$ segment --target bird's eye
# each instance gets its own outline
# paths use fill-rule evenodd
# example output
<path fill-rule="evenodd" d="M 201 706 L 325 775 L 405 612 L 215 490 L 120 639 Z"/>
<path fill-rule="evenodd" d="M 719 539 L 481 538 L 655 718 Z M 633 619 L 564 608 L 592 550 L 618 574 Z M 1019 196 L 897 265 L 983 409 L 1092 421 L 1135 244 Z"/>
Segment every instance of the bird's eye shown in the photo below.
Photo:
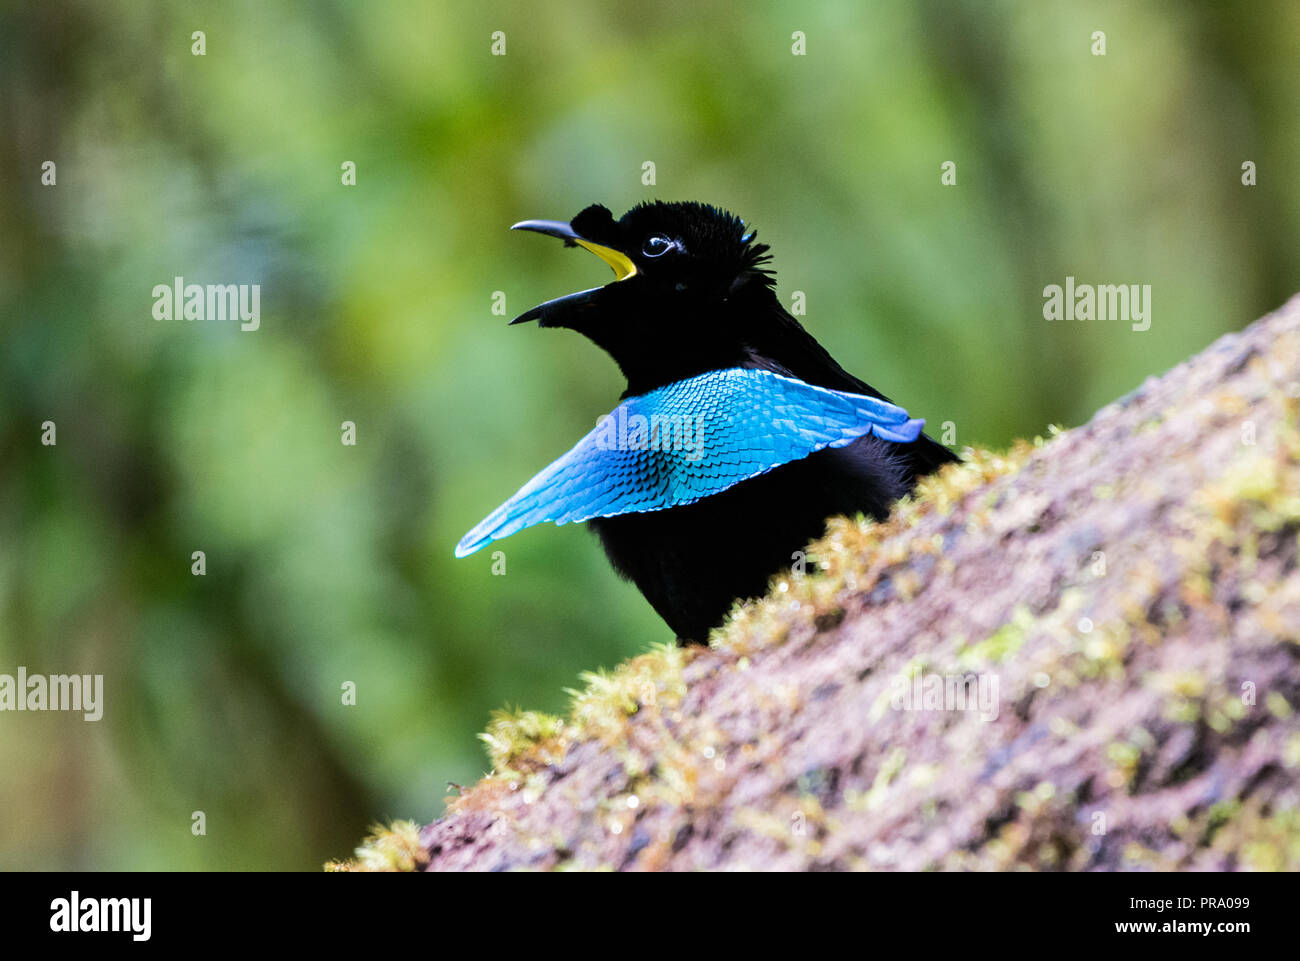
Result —
<path fill-rule="evenodd" d="M 676 246 L 669 238 L 661 235 L 656 235 L 649 238 L 645 243 L 642 251 L 645 256 L 653 258 L 661 256 Z"/>

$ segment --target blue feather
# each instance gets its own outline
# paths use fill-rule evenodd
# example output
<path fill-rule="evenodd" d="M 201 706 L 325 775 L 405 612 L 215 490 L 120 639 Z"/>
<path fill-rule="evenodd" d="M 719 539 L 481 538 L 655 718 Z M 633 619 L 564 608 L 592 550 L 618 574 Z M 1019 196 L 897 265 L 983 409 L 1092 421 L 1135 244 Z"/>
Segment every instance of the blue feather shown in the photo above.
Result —
<path fill-rule="evenodd" d="M 705 373 L 623 401 L 570 451 L 544 469 L 462 538 L 454 552 L 460 558 L 542 521 L 563 524 L 635 512 L 655 511 L 689 504 L 822 449 L 844 447 L 868 433 L 895 443 L 910 443 L 919 437 L 924 421 L 910 418 L 903 408 L 872 397 L 821 388 L 765 370 L 735 368 Z"/>

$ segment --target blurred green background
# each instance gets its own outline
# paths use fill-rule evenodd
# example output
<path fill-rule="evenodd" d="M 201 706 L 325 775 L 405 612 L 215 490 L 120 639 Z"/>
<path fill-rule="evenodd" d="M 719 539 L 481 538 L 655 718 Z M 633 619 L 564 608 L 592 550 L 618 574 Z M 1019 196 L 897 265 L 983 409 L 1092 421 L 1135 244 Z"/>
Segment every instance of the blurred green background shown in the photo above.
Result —
<path fill-rule="evenodd" d="M 96 724 L 68 714 L 0 714 L 0 868 L 314 869 L 349 850 L 378 817 L 438 817 L 448 781 L 471 782 L 488 766 L 475 734 L 506 703 L 559 711 L 578 671 L 612 663 L 669 634 L 633 588 L 617 580 L 582 527 L 537 528 L 506 541 L 507 576 L 492 576 L 489 552 L 454 561 L 456 539 L 610 410 L 623 386 L 612 363 L 573 333 L 508 327 L 491 312 L 493 291 L 505 291 L 509 314 L 609 277 L 596 259 L 506 227 L 520 218 L 567 218 L 592 201 L 621 212 L 641 199 L 700 199 L 735 210 L 773 247 L 781 297 L 807 292 L 806 324 L 842 363 L 932 423 L 955 422 L 958 443 L 1003 444 L 1056 422 L 1070 425 L 1300 289 L 1294 245 L 1300 234 L 1300 5 L 1293 3 L 721 3 L 247 2 L 13 4 L 0 15 L 0 672 L 104 673 L 105 717 Z M 245 333 L 232 322 L 154 321 L 151 288 L 179 274 L 196 283 L 261 283 L 261 330 Z M 1134 333 L 1124 321 L 1045 322 L 1042 289 L 1070 275 L 1082 282 L 1152 284 L 1152 329 Z M 940 163 L 957 163 L 957 187 L 940 186 Z M 57 422 L 57 447 L 39 444 L 43 421 Z M 207 576 L 190 575 L 192 551 L 207 552 Z M 340 444 L 342 421 L 357 423 L 357 446 Z M 1241 185 L 1244 160 L 1258 164 L 1258 186 Z M 191 835 L 191 812 L 206 812 L 207 836 Z M 1091 55 L 1093 30 L 1106 31 L 1107 55 Z M 341 185 L 342 162 L 356 162 L 357 186 Z M 206 56 L 191 55 L 192 31 L 206 32 Z M 40 184 L 45 160 L 57 163 L 57 186 Z M 357 683 L 357 705 L 340 703 L 345 681 Z M 490 55 L 496 30 L 506 32 L 506 56 Z M 806 33 L 806 56 L 792 55 L 793 31 Z M 642 185 L 643 162 L 655 162 L 657 185 Z"/>

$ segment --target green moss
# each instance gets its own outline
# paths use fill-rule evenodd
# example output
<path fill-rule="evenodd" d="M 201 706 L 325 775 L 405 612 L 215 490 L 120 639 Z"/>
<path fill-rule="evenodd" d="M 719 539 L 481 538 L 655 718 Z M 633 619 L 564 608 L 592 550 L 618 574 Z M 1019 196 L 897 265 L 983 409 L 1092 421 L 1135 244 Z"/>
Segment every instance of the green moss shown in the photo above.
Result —
<path fill-rule="evenodd" d="M 1248 824 L 1240 840 L 1241 863 L 1248 869 L 1262 871 L 1286 871 L 1293 872 L 1300 868 L 1300 811 L 1289 810 L 1279 812 L 1267 818 L 1256 818 Z"/>
<path fill-rule="evenodd" d="M 1293 733 L 1285 741 L 1282 753 L 1283 763 L 1289 768 L 1300 768 L 1300 733 Z"/>
<path fill-rule="evenodd" d="M 906 752 L 901 748 L 894 748 L 882 763 L 875 776 L 871 787 L 861 799 L 860 804 L 864 810 L 875 810 L 883 803 L 891 785 L 903 770 L 906 762 Z"/>
<path fill-rule="evenodd" d="M 1107 759 L 1115 766 L 1114 770 L 1118 776 L 1113 779 L 1117 782 L 1115 786 L 1127 785 L 1132 781 L 1141 759 L 1142 752 L 1138 746 L 1128 742 L 1114 742 L 1107 746 L 1106 753 Z"/>
<path fill-rule="evenodd" d="M 347 861 L 332 861 L 325 864 L 325 870 L 332 872 L 411 872 L 430 859 L 419 839 L 420 827 L 410 820 L 393 821 L 389 826 L 373 825 L 370 834 L 355 851 L 355 857 Z"/>
<path fill-rule="evenodd" d="M 963 667 L 971 667 L 1002 663 L 1017 652 L 1027 639 L 1030 630 L 1034 625 L 1034 619 L 1026 606 L 1019 604 L 1012 613 L 1011 620 L 989 636 L 978 642 L 964 646 L 958 652 L 958 662 Z"/>
<path fill-rule="evenodd" d="M 584 689 L 568 691 L 572 699 L 572 725 L 575 737 L 582 739 L 594 738 L 609 743 L 617 741 L 625 729 L 627 720 L 643 708 L 657 709 L 665 705 L 676 705 L 685 693 L 683 670 L 688 659 L 694 653 L 671 642 L 653 645 L 649 652 L 624 663 L 611 672 L 601 671 L 584 673 L 581 677 L 587 683 Z"/>
<path fill-rule="evenodd" d="M 567 741 L 565 724 L 560 718 L 539 712 L 504 709 L 493 712 L 487 731 L 478 736 L 485 742 L 495 772 L 501 773 L 512 771 L 512 764 L 530 752 L 545 763 L 554 763 L 562 758 Z"/>

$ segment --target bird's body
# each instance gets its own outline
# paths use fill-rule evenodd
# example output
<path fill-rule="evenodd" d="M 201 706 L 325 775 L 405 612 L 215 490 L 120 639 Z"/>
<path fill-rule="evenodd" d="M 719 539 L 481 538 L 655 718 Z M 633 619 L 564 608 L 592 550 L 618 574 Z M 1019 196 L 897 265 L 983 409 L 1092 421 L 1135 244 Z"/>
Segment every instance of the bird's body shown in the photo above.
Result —
<path fill-rule="evenodd" d="M 588 521 L 617 571 L 634 582 L 681 640 L 703 642 L 736 600 L 763 594 L 770 577 L 788 567 L 832 515 L 861 513 L 878 518 L 923 475 L 956 458 L 920 432 L 920 423 L 841 367 L 776 300 L 765 251 L 733 216 L 703 205 L 656 203 L 635 208 L 617 222 L 603 206 L 584 209 L 571 223 L 527 222 L 518 226 L 553 234 L 591 250 L 615 268 L 616 282 L 543 304 L 517 319 L 577 329 L 608 351 L 627 376 L 628 388 L 611 418 L 465 536 L 456 552 L 461 556 L 539 521 Z M 626 431 L 629 416 L 676 431 L 675 440 Z"/>
<path fill-rule="evenodd" d="M 736 600 L 765 594 L 769 578 L 798 560 L 796 553 L 823 532 L 827 517 L 861 512 L 878 518 L 887 515 L 890 505 L 909 489 L 902 470 L 889 453 L 890 444 L 869 435 L 843 449 L 824 449 L 692 504 L 652 513 L 631 513 L 590 520 L 615 570 L 634 583 L 679 638 L 703 642 Z"/>

